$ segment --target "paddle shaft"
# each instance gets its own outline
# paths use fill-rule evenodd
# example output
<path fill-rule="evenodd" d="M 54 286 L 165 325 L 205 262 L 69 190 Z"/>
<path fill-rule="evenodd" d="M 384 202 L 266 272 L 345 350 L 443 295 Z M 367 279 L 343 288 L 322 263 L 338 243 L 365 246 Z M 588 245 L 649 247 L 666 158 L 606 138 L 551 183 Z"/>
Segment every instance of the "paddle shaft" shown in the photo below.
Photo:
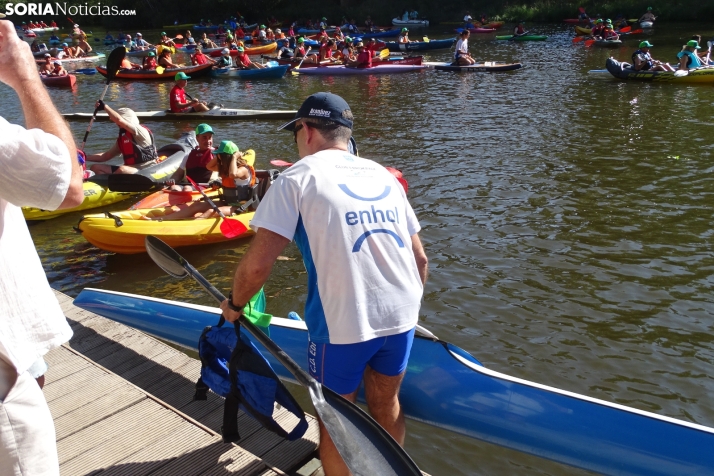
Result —
<path fill-rule="evenodd" d="M 309 54 L 311 50 L 311 46 L 310 45 L 305 53 L 305 54 L 300 62 L 297 67 L 296 67 L 292 69 L 299 69 L 303 63 L 306 58 Z"/>
<path fill-rule="evenodd" d="M 95 109 L 86 131 L 81 145 L 80 150 L 84 151 L 88 136 L 91 130 L 94 121 L 99 110 L 96 106 Z M 100 97 L 99 101 L 102 101 L 104 98 L 109 86 L 110 80 L 108 79 L 103 91 Z"/>
<path fill-rule="evenodd" d="M 107 78 L 105 87 L 99 99 L 99 102 L 103 100 L 108 89 L 109 85 L 116 75 L 119 67 L 126 54 L 126 50 L 122 47 L 116 48 L 112 51 L 107 59 Z M 80 149 L 83 151 L 94 121 L 99 110 L 96 106 L 94 112 L 84 136 Z"/>
<path fill-rule="evenodd" d="M 225 220 L 227 218 L 220 209 L 208 196 L 198 185 L 196 182 L 187 175 L 186 176 L 187 179 L 196 190 L 200 192 L 206 201 L 221 218 Z"/>

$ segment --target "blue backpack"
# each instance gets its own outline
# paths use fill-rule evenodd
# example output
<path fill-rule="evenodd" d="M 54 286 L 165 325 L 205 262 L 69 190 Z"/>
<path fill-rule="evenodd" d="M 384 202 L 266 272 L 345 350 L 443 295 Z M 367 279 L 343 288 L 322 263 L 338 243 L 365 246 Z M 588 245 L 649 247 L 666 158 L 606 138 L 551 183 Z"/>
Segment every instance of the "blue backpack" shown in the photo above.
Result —
<path fill-rule="evenodd" d="M 279 379 L 268 362 L 241 330 L 240 324 L 233 327 L 222 327 L 226 320 L 221 316 L 219 323 L 215 326 L 206 327 L 201 336 L 198 344 L 199 354 L 202 364 L 201 375 L 196 384 L 195 400 L 206 400 L 208 388 L 225 398 L 223 421 L 221 431 L 224 443 L 234 442 L 240 439 L 237 421 L 239 408 L 255 419 L 267 429 L 291 441 L 300 438 L 309 427 L 304 411 Z M 262 290 L 250 302 L 245 316 L 254 321 L 265 334 L 271 315 L 262 313 L 265 303 L 265 297 Z M 299 423 L 289 432 L 273 419 L 274 403 L 276 402 L 300 419 Z"/>

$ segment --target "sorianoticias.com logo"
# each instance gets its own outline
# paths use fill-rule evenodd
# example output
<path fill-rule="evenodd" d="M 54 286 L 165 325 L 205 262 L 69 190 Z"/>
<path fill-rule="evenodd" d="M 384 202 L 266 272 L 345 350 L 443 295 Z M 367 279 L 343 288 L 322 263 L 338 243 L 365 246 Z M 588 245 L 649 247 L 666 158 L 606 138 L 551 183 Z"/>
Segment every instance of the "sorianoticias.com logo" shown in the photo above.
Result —
<path fill-rule="evenodd" d="M 68 5 L 65 3 L 54 2 L 56 3 L 5 3 L 5 14 L 9 16 L 12 15 L 24 16 L 28 15 L 37 16 L 63 15 L 78 16 L 107 16 L 130 15 L 136 15 L 135 10 L 120 10 L 117 6 L 99 4 L 93 5 L 84 4 L 82 5 Z"/>

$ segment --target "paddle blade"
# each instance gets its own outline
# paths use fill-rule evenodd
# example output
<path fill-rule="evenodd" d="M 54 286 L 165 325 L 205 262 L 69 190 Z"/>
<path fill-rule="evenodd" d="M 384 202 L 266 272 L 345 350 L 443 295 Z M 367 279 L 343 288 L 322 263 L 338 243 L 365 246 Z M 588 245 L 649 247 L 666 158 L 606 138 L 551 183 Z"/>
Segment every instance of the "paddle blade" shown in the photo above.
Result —
<path fill-rule="evenodd" d="M 153 236 L 147 236 L 145 239 L 145 244 L 148 254 L 157 265 L 168 274 L 179 279 L 186 277 L 188 274 L 184 265 L 184 259 L 172 248 L 160 239 Z"/>
<path fill-rule="evenodd" d="M 626 33 L 631 31 L 632 30 L 631 26 L 627 26 L 625 27 L 620 29 L 619 32 L 622 33 Z"/>
<path fill-rule="evenodd" d="M 242 235 L 247 232 L 247 227 L 241 222 L 237 220 L 229 218 L 224 218 L 220 226 L 220 230 L 224 237 L 231 239 L 238 237 Z"/>
<path fill-rule="evenodd" d="M 584 41 L 584 37 L 580 36 L 573 38 L 572 42 L 575 43 L 576 43 Z"/>
<path fill-rule="evenodd" d="M 690 71 L 686 70 L 678 70 L 674 72 L 674 77 L 683 77 L 688 75 Z"/>
<path fill-rule="evenodd" d="M 375 421 L 355 405 L 328 388 L 323 386 L 316 384 L 309 387 L 314 406 L 343 459 L 353 474 L 386 476 L 391 475 L 421 475 L 419 468 L 399 444 Z"/>
<path fill-rule="evenodd" d="M 270 164 L 280 167 L 289 167 L 293 165 L 293 163 L 289 162 L 279 159 L 274 159 L 270 161 Z"/>
<path fill-rule="evenodd" d="M 110 174 L 107 180 L 107 188 L 112 191 L 123 192 L 148 192 L 163 189 L 163 184 L 155 182 L 149 177 L 135 174 Z"/>
<path fill-rule="evenodd" d="M 424 42 L 430 42 L 430 39 L 426 36 L 424 36 L 423 39 Z"/>
<path fill-rule="evenodd" d="M 390 52 L 388 48 L 384 48 L 386 49 L 381 50 L 379 54 L 379 58 L 384 59 L 388 57 L 390 53 Z"/>
<path fill-rule="evenodd" d="M 636 29 L 638 30 L 631 31 L 630 34 L 632 35 L 637 34 L 641 34 L 643 33 L 643 29 Z"/>
<path fill-rule="evenodd" d="M 588 40 L 584 42 L 584 44 L 586 47 L 590 47 L 594 44 L 596 40 L 592 39 L 594 40 Z"/>
<path fill-rule="evenodd" d="M 126 53 L 126 49 L 123 47 L 116 47 L 110 54 L 107 60 L 106 66 L 107 74 L 106 82 L 108 83 L 115 78 L 121 66 L 121 64 L 125 57 Z"/>
<path fill-rule="evenodd" d="M 183 35 L 179 34 L 178 33 L 175 37 L 175 39 L 179 39 L 180 40 L 184 38 Z"/>
<path fill-rule="evenodd" d="M 162 74 L 164 73 L 165 69 L 163 66 L 157 66 L 155 70 L 156 70 L 157 74 L 161 75 Z"/>

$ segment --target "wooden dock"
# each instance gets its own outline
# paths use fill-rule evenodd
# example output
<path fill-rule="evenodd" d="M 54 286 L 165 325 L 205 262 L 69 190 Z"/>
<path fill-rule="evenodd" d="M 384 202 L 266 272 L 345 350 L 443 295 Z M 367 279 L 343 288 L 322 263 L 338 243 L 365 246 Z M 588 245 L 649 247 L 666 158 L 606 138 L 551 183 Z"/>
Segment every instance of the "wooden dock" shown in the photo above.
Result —
<path fill-rule="evenodd" d="M 207 401 L 192 402 L 195 382 L 200 373 L 200 362 L 173 348 L 136 330 L 73 306 L 71 297 L 54 291 L 75 333 L 69 343 L 48 353 L 45 358 L 49 365 L 44 392 L 55 422 L 60 468 L 62 476 L 95 474 L 136 476 L 145 475 L 225 475 L 266 476 L 293 473 L 312 458 L 318 443 L 318 426 L 314 417 L 308 416 L 310 427 L 301 439 L 289 442 L 266 430 L 241 411 L 239 418 L 240 441 L 236 444 L 223 444 L 220 434 L 223 412 L 223 399 L 209 392 Z M 285 410 L 276 408 L 274 418 L 289 427 L 298 420 Z"/>

